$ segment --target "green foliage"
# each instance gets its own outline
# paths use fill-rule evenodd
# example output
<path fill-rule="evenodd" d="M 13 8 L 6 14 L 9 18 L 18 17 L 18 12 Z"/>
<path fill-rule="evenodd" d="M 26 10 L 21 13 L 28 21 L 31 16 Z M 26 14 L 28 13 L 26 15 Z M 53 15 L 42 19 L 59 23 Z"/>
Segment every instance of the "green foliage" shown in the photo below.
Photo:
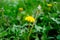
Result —
<path fill-rule="evenodd" d="M 58 0 L 0 0 L 0 40 L 60 40 L 60 2 L 59 4 L 60 1 Z M 36 19 L 34 23 L 30 23 L 26 21 L 25 20 L 26 15 L 27 16 L 32 16 Z M 47 6 L 47 4 L 52 4 L 52 7 Z M 40 9 L 38 8 L 40 4 L 41 8 Z M 23 8 L 22 12 L 21 9 L 18 8 Z"/>

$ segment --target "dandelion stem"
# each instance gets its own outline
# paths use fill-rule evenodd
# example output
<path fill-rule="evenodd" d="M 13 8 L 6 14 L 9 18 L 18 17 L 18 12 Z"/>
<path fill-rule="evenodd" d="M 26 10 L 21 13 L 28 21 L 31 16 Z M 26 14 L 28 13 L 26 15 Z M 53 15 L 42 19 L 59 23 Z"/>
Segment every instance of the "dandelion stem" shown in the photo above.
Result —
<path fill-rule="evenodd" d="M 28 40 L 31 40 L 29 38 L 32 32 L 32 30 L 35 24 L 36 24 L 36 20 L 38 13 L 38 11 L 37 11 L 35 19 L 35 22 L 33 23 L 28 35 Z"/>

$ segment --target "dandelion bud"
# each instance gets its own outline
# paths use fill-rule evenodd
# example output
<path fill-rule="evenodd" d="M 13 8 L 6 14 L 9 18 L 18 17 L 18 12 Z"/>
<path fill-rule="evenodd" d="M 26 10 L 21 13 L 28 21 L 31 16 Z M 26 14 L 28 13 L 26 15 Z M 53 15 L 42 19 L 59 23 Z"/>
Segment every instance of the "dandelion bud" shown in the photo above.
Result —
<path fill-rule="evenodd" d="M 52 4 L 47 4 L 48 7 L 52 7 Z"/>
<path fill-rule="evenodd" d="M 23 8 L 19 8 L 19 11 L 23 11 Z"/>

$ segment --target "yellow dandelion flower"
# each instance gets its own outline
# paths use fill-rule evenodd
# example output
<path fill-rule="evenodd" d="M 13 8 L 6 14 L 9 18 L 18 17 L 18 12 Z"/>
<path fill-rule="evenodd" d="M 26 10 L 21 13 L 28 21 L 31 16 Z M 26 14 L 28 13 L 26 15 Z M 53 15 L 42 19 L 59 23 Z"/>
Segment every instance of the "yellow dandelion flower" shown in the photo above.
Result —
<path fill-rule="evenodd" d="M 23 8 L 19 8 L 19 11 L 23 11 Z"/>
<path fill-rule="evenodd" d="M 52 4 L 47 4 L 47 6 L 52 7 Z"/>
<path fill-rule="evenodd" d="M 26 21 L 31 22 L 35 22 L 35 18 L 34 18 L 31 16 L 27 16 L 25 19 Z"/>

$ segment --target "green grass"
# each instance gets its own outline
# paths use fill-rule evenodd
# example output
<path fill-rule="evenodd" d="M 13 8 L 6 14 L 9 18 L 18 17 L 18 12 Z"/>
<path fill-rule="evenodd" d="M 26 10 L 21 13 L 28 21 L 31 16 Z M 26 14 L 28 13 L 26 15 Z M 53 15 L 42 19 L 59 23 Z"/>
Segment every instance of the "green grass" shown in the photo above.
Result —
<path fill-rule="evenodd" d="M 58 0 L 48 0 L 50 1 L 46 0 L 48 1 L 44 0 L 0 0 L 0 40 L 60 40 L 59 36 L 60 38 L 60 1 Z M 31 23 L 25 20 L 26 15 L 27 16 L 31 16 L 34 17 L 35 21 L 36 22 Z M 52 6 L 50 7 L 47 6 L 47 4 L 52 4 Z M 41 9 L 38 9 L 39 4 L 41 7 Z M 20 9 L 19 11 L 19 8 L 23 8 L 22 12 Z"/>

